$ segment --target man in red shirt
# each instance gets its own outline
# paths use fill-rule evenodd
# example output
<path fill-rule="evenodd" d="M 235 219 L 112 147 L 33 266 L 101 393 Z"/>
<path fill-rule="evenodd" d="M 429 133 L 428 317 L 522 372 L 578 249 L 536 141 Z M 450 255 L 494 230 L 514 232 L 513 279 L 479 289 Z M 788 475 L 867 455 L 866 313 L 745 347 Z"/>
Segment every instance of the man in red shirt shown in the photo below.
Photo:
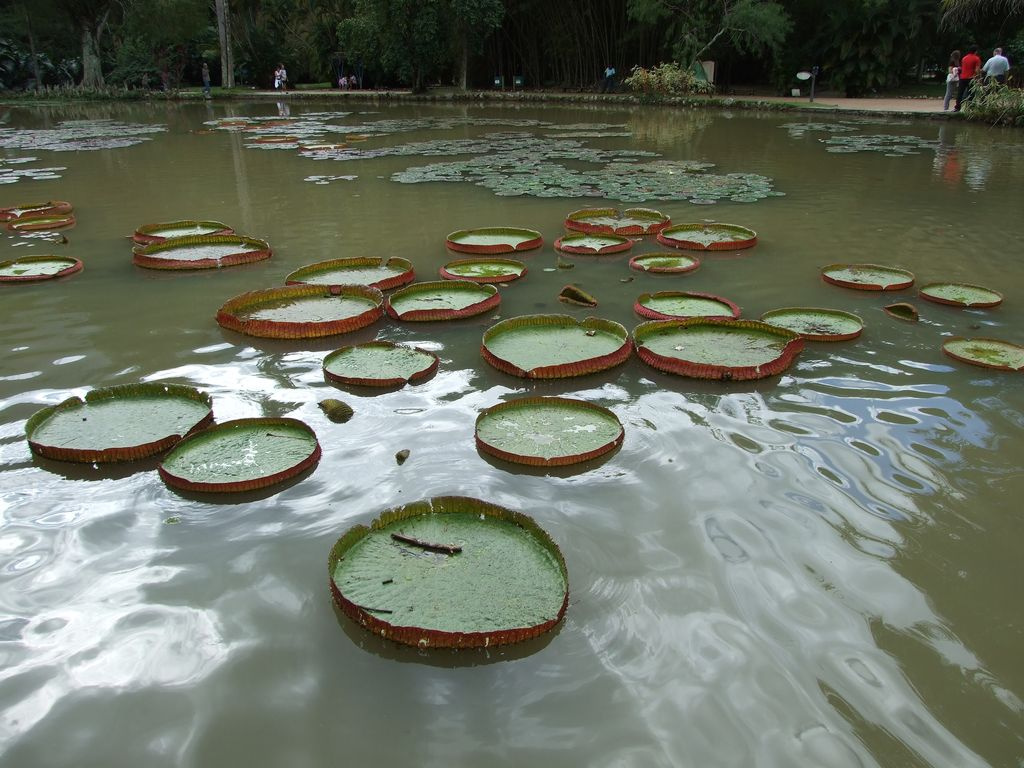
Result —
<path fill-rule="evenodd" d="M 961 58 L 957 98 L 954 111 L 959 112 L 962 104 L 971 98 L 972 92 L 973 79 L 981 67 L 981 61 L 977 54 L 977 46 L 973 45 L 968 48 L 968 52 Z"/>

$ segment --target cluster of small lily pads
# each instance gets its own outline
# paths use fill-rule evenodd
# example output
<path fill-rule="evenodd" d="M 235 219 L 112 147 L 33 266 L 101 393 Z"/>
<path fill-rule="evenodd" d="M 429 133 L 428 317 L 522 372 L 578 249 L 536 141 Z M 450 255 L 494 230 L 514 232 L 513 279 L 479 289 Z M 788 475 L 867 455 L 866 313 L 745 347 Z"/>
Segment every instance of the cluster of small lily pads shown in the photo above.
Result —
<path fill-rule="evenodd" d="M 62 121 L 52 128 L 27 129 L 0 128 L 0 149 L 65 151 L 86 151 L 128 147 L 150 140 L 152 135 L 166 131 L 166 126 L 153 124 L 137 124 L 108 120 Z"/>
<path fill-rule="evenodd" d="M 59 172 L 66 170 L 66 167 L 27 168 L 11 166 L 21 166 L 27 163 L 35 162 L 39 159 L 35 157 L 21 157 L 17 158 L 0 158 L 0 184 L 12 184 L 24 179 L 35 180 L 49 180 L 61 178 Z"/>

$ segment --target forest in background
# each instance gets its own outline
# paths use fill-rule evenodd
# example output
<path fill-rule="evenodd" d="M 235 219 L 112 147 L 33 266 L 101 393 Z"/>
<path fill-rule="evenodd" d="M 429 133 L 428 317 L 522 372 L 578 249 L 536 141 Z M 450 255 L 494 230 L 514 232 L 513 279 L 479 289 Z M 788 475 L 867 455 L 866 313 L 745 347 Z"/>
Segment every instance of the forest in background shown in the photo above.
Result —
<path fill-rule="evenodd" d="M 665 62 L 715 61 L 718 89 L 759 86 L 787 93 L 796 72 L 818 66 L 820 84 L 853 97 L 891 90 L 944 74 L 949 52 L 976 42 L 985 58 L 997 44 L 1005 49 L 1021 82 L 1024 78 L 1024 1 L 1015 0 L 829 0 L 826 14 L 817 0 L 383 0 L 2 0 L 0 7 L 0 90 L 25 90 L 49 85 L 158 89 L 198 84 L 203 61 L 209 64 L 214 85 L 269 87 L 276 64 L 285 63 L 291 83 L 336 83 L 339 76 L 357 75 L 363 88 L 449 86 L 474 89 L 493 88 L 496 78 L 507 87 L 597 91 L 609 64 L 624 78 L 634 66 L 650 67 Z"/>

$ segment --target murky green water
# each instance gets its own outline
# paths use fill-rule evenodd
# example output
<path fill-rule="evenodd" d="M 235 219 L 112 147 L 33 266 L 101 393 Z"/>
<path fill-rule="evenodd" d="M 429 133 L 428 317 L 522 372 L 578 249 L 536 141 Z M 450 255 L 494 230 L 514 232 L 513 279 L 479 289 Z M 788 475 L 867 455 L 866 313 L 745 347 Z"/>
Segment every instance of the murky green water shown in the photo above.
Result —
<path fill-rule="evenodd" d="M 52 252 L 83 259 L 85 271 L 57 282 L 2 286 L 4 357 L 0 382 L 0 763 L 13 766 L 497 765 L 610 766 L 1020 766 L 1024 750 L 1024 610 L 1020 607 L 1024 378 L 957 363 L 939 351 L 945 337 L 974 335 L 1024 343 L 1023 133 L 931 122 L 846 124 L 843 136 L 905 136 L 835 143 L 801 116 L 650 110 L 382 107 L 321 120 L 341 128 L 309 138 L 327 144 L 364 132 L 359 150 L 504 132 L 532 135 L 579 131 L 596 122 L 617 136 L 578 139 L 590 148 L 657 151 L 658 159 L 714 162 L 713 173 L 764 175 L 784 197 L 766 196 L 763 181 L 744 179 L 739 202 L 648 201 L 680 223 L 711 218 L 752 227 L 761 243 L 746 252 L 704 255 L 700 270 L 677 276 L 629 271 L 627 254 L 571 257 L 572 270 L 557 269 L 553 244 L 569 211 L 632 200 L 495 195 L 504 182 L 399 184 L 389 176 L 451 157 L 396 155 L 335 161 L 330 153 L 248 142 L 243 131 L 210 130 L 208 119 L 278 115 L 271 103 L 222 106 L 98 106 L 0 110 L 0 129 L 27 129 L 1 159 L 0 206 L 51 199 L 72 200 L 78 222 L 63 245 L 6 233 L 0 240 L 0 260 Z M 501 317 L 542 312 L 593 314 L 556 301 L 569 281 L 599 298 L 596 314 L 632 327 L 635 296 L 659 290 L 694 290 L 729 296 L 749 318 L 782 306 L 825 306 L 860 314 L 867 329 L 855 342 L 809 345 L 784 376 L 750 383 L 699 382 L 659 374 L 637 360 L 588 378 L 529 383 L 494 371 L 479 358 L 480 338 L 492 314 L 453 323 L 379 323 L 353 334 L 308 342 L 259 340 L 222 330 L 213 319 L 219 305 L 241 292 L 278 285 L 300 265 L 347 256 L 401 256 L 414 262 L 419 281 L 436 279 L 450 231 L 485 226 L 524 226 L 543 232 L 545 248 L 523 254 L 529 275 L 501 289 Z M 478 496 L 534 516 L 566 554 L 572 596 L 565 621 L 552 636 L 488 653 L 420 653 L 370 636 L 334 611 L 328 590 L 327 553 L 341 532 L 393 505 L 449 493 Z M 152 465 L 104 470 L 33 459 L 22 432 L 32 412 L 90 388 L 143 380 L 192 384 L 213 395 L 215 417 L 293 416 L 312 425 L 324 455 L 310 475 L 278 492 L 232 497 L 182 496 L 164 487 Z M 626 427 L 623 448 L 597 464 L 547 474 L 486 459 L 473 446 L 476 413 L 514 394 L 576 395 L 612 409 Z M 275 255 L 261 263 L 193 273 L 146 270 L 133 266 L 129 236 L 140 223 L 213 218 L 271 243 Z M 320 363 L 330 349 L 375 338 L 416 343 L 442 357 L 437 377 L 399 392 L 341 392 L 324 382 Z M 1008 297 L 996 310 L 963 310 L 916 300 L 916 292 L 867 293 L 824 284 L 819 267 L 840 262 L 886 263 L 915 271 L 918 282 L 953 281 L 990 286 Z M 94 151 L 62 151 L 27 131 L 98 118 L 145 125 L 144 143 Z M 357 413 L 346 425 L 327 421 L 316 401 L 341 396 Z M 893 320 L 881 306 L 904 299 L 919 305 L 919 323 Z M 369 133 L 380 120 L 420 119 L 411 132 Z M 591 188 L 638 188 L 627 167 Z M 336 109 L 334 104 L 294 104 L 290 117 Z M 586 159 L 567 158 L 565 167 L 592 168 Z M 633 251 L 666 250 L 647 241 Z"/>

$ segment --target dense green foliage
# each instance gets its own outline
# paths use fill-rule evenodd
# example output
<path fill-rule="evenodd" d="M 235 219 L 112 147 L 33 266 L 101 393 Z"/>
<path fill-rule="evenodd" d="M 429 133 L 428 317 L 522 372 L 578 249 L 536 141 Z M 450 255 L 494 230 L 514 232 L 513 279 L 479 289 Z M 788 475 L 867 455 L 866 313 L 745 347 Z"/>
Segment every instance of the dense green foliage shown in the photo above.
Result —
<path fill-rule="evenodd" d="M 736 83 L 769 85 L 782 94 L 797 86 L 795 72 L 819 66 L 819 85 L 858 95 L 897 88 L 930 75 L 941 79 L 949 51 L 976 42 L 984 53 L 1002 45 L 1018 73 L 1024 66 L 1024 3 L 1019 0 L 835 0 L 824 15 L 817 0 L 560 0 L 555 7 L 547 0 L 11 0 L 0 5 L 0 89 L 29 90 L 47 86 L 166 88 L 198 84 L 201 64 L 209 63 L 215 86 L 233 77 L 239 85 L 269 87 L 276 64 L 285 62 L 291 83 L 337 83 L 339 76 L 357 74 L 361 87 L 411 87 L 419 91 L 436 84 L 469 88 L 514 87 L 598 90 L 607 65 L 618 70 L 615 85 L 635 89 L 645 94 L 687 92 L 701 87 L 684 81 L 695 61 L 715 60 L 718 90 L 728 91 Z"/>
<path fill-rule="evenodd" d="M 1024 126 L 1024 90 L 993 83 L 975 88 L 972 98 L 965 103 L 963 111 L 966 118 L 996 125 L 1009 125 Z"/>
<path fill-rule="evenodd" d="M 714 87 L 706 80 L 699 79 L 689 70 L 674 62 L 670 62 L 647 69 L 642 67 L 634 67 L 630 74 L 624 81 L 625 86 L 645 100 L 654 101 L 668 97 L 694 94 L 711 93 Z"/>

